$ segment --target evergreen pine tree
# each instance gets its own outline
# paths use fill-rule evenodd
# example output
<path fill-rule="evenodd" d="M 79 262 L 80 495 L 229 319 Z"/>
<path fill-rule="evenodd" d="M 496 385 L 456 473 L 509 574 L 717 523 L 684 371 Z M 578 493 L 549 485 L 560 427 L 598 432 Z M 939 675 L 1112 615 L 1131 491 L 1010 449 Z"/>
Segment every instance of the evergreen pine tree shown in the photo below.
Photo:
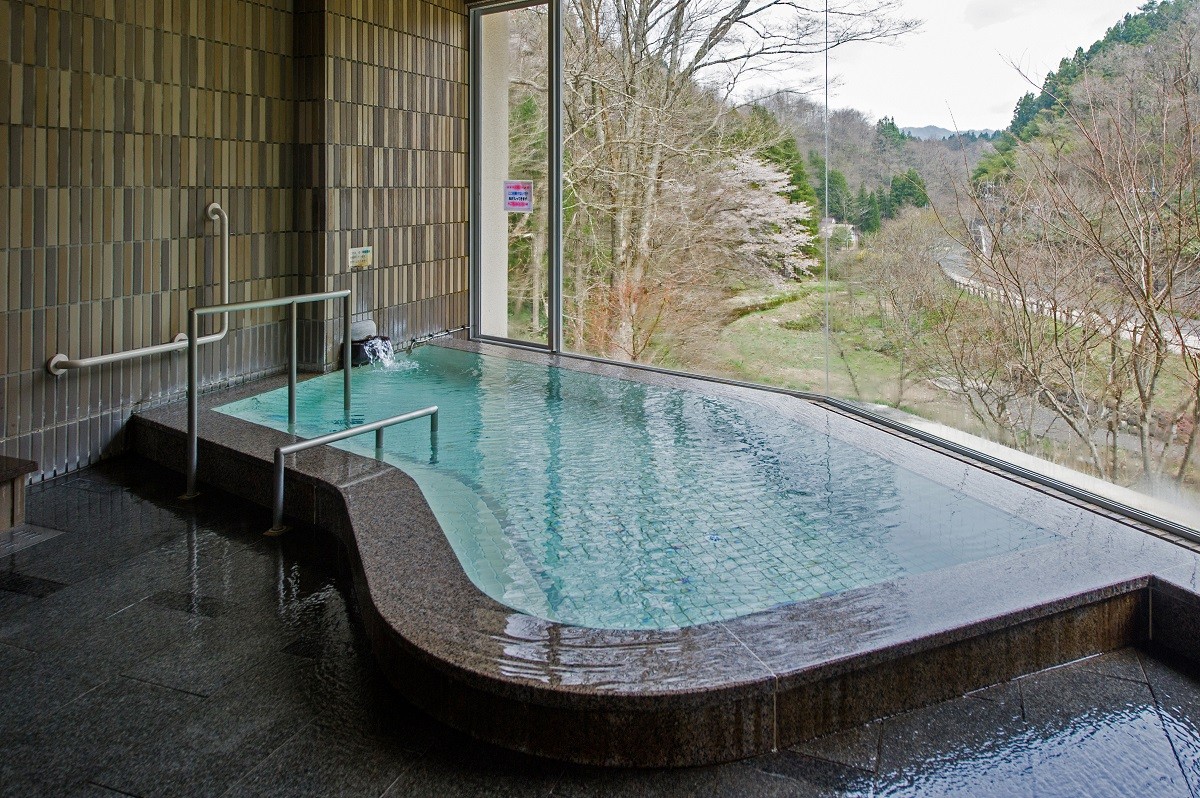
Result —
<path fill-rule="evenodd" d="M 892 181 L 891 198 L 894 209 L 897 210 L 907 205 L 915 207 L 924 207 L 930 204 L 924 180 L 914 168 L 910 168 L 905 172 L 894 177 Z"/>
<path fill-rule="evenodd" d="M 892 193 L 881 186 L 875 193 L 876 204 L 879 209 L 880 213 L 882 219 L 892 219 L 895 215 L 896 208 L 892 200 Z"/>
<path fill-rule="evenodd" d="M 872 193 L 867 195 L 867 206 L 860 225 L 861 231 L 865 234 L 877 233 L 881 226 L 881 212 L 876 194 Z"/>

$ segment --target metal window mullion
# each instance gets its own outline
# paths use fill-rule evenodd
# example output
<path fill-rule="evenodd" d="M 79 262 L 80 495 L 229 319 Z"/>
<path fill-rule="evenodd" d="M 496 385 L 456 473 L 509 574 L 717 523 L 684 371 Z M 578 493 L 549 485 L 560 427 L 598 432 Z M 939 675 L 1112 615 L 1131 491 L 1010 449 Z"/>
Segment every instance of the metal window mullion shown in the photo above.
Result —
<path fill-rule="evenodd" d="M 563 350 L 563 95 L 562 65 L 563 47 L 561 0 L 549 0 L 548 95 L 548 191 L 549 275 L 548 286 L 549 350 L 557 354 Z"/>
<path fill-rule="evenodd" d="M 548 160 L 547 164 L 548 262 L 548 309 L 549 325 L 547 345 L 551 352 L 561 352 L 563 347 L 562 255 L 563 251 L 562 130 L 563 106 L 562 71 L 562 18 L 560 0 L 547 2 L 548 14 Z M 539 0 L 482 5 L 470 8 L 470 105 L 469 178 L 471 186 L 469 252 L 469 308 L 471 329 L 467 336 L 475 341 L 481 339 L 482 297 L 481 231 L 482 195 L 480 158 L 482 135 L 481 65 L 479 54 L 482 43 L 482 16 L 489 13 L 500 13 L 541 4 Z"/>

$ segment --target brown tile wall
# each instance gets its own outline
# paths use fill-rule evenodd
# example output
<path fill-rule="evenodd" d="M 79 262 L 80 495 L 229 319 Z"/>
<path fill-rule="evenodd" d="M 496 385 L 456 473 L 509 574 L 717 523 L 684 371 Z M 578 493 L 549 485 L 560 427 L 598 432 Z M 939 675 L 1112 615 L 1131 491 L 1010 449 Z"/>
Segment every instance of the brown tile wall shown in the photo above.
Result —
<path fill-rule="evenodd" d="M 0 0 L 0 452 L 38 460 L 44 477 L 72 470 L 123 448 L 121 429 L 133 409 L 181 396 L 185 381 L 182 355 L 157 356 L 50 377 L 43 365 L 57 351 L 74 358 L 167 342 L 185 327 L 187 307 L 218 301 L 218 237 L 203 212 L 209 201 L 220 201 L 230 215 L 233 300 L 354 285 L 362 315 L 369 313 L 392 336 L 414 335 L 464 323 L 466 310 L 466 22 L 463 12 L 424 2 L 251 0 Z M 227 341 L 204 350 L 207 380 L 230 383 L 285 367 L 282 313 L 265 311 L 233 317 Z M 339 335 L 330 308 L 309 332 L 312 368 L 328 368 Z M 345 250 L 350 241 L 375 245 L 375 269 L 346 275 Z"/>
<path fill-rule="evenodd" d="M 401 340 L 467 323 L 468 92 L 466 54 L 468 31 L 464 8 L 459 0 L 393 2 L 389 0 L 311 0 L 302 6 L 298 38 L 304 83 L 299 87 L 304 185 L 298 187 L 298 219 L 305 255 L 315 266 L 306 291 L 354 289 L 357 318 L 374 318 L 382 334 Z M 309 368 L 334 363 L 341 334 L 333 306 L 314 307 L 305 326 L 303 359 Z M 373 266 L 351 272 L 346 255 L 349 247 L 373 246 Z"/>

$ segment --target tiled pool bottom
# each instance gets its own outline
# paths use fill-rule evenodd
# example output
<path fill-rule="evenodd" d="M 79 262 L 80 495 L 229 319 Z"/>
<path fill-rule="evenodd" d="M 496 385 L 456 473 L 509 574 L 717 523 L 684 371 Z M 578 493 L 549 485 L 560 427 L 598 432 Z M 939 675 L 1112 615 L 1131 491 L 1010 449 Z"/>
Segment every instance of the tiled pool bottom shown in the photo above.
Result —
<path fill-rule="evenodd" d="M 992 503 L 998 477 L 976 472 L 964 489 L 960 472 L 924 467 L 895 456 L 825 412 L 796 403 L 790 414 L 749 398 L 614 378 L 505 357 L 426 346 L 392 368 L 366 367 L 353 371 L 355 421 L 360 423 L 435 404 L 441 409 L 436 457 L 432 458 L 424 421 L 387 431 L 386 457 L 416 480 L 472 582 L 497 601 L 536 617 L 594 628 L 649 629 L 676 628 L 744 616 L 790 602 L 826 596 L 915 574 L 1041 546 L 1059 539 L 1057 533 Z M 299 385 L 296 433 L 308 438 L 343 429 L 342 376 L 333 373 Z M 216 408 L 223 414 L 287 430 L 287 390 L 279 389 Z M 366 455 L 374 454 L 373 435 L 337 444 Z"/>
<path fill-rule="evenodd" d="M 1124 649 L 737 763 L 683 770 L 618 771 L 563 764 L 497 749 L 454 732 L 395 698 L 373 658 L 344 580 L 294 537 L 262 538 L 265 510 L 212 490 L 191 507 L 176 500 L 183 480 L 145 462 L 122 458 L 38 487 L 30 495 L 30 519 L 64 534 L 0 560 L 0 796 L 305 796 L 368 798 L 411 796 L 617 798 L 875 796 L 1147 796 L 1177 798 L 1200 795 L 1200 670 L 1134 649 Z"/>
<path fill-rule="evenodd" d="M 1153 639 L 1195 657 L 1200 634 L 1200 560 L 1196 554 L 1085 507 L 1008 480 L 918 443 L 793 397 L 780 395 L 763 399 L 782 415 L 827 412 L 830 425 L 865 441 L 878 456 L 935 475 L 1017 517 L 1032 518 L 1059 538 L 1044 545 L 940 568 L 723 621 L 662 630 L 589 629 L 513 611 L 482 593 L 467 577 L 416 483 L 396 468 L 327 446 L 300 454 L 288 467 L 287 515 L 333 534 L 345 546 L 358 608 L 375 656 L 394 686 L 413 703 L 455 728 L 507 747 L 574 762 L 630 766 L 697 765 L 752 757 L 1075 659 Z M 269 504 L 271 451 L 294 437 L 214 411 L 213 407 L 278 387 L 283 380 L 272 379 L 201 397 L 200 484 L 221 487 L 263 505 Z M 129 426 L 130 442 L 137 451 L 174 470 L 182 470 L 187 409 L 178 403 L 137 413 Z M 572 362 L 572 368 L 735 397 L 745 389 L 585 362 Z M 513 358 L 545 359 L 535 353 L 514 353 Z"/>

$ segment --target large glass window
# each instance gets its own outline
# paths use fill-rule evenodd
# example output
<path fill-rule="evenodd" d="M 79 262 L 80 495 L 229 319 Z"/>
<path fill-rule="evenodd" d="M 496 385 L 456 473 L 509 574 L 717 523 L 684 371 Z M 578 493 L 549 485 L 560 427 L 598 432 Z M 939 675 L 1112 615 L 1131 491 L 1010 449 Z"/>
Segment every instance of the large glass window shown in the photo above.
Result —
<path fill-rule="evenodd" d="M 833 2 L 827 15 L 785 3 L 736 4 L 681 0 L 667 8 L 639 1 L 565 0 L 551 14 L 544 6 L 476 14 L 477 330 L 485 336 L 514 338 L 576 353 L 818 393 L 1192 529 L 1200 522 L 1200 156 L 1193 110 L 1200 98 L 1193 51 L 1200 34 L 1200 14 L 1185 3 L 1053 2 L 1028 8 L 948 10 L 937 2 Z M 531 179 L 533 214 L 500 209 L 503 183 Z"/>

